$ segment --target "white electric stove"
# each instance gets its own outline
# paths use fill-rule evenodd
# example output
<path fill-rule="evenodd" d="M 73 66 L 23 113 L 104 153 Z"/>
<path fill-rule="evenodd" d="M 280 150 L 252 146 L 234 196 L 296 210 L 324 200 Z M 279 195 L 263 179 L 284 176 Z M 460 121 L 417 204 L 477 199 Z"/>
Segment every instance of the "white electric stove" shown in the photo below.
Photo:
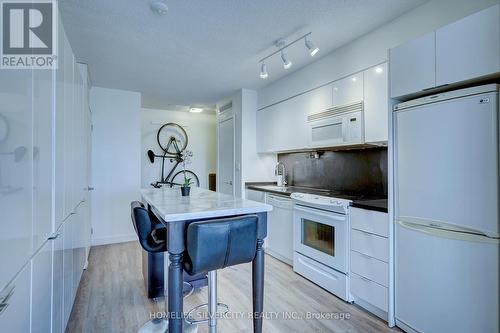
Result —
<path fill-rule="evenodd" d="M 321 195 L 302 193 L 292 193 L 291 197 L 294 204 L 293 212 L 294 236 L 294 254 L 293 267 L 295 271 L 346 301 L 349 301 L 348 275 L 348 253 L 349 207 L 352 200 Z"/>

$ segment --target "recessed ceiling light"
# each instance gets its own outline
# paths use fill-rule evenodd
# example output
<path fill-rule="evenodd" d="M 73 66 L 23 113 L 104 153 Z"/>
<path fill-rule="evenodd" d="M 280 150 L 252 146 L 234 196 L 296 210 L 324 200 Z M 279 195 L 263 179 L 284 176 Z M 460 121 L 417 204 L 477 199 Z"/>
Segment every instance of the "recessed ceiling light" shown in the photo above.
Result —
<path fill-rule="evenodd" d="M 162 1 L 152 1 L 150 5 L 151 10 L 152 10 L 159 15 L 163 15 L 167 14 L 168 10 L 168 8 L 167 4 Z"/>
<path fill-rule="evenodd" d="M 189 112 L 196 113 L 201 113 L 203 110 L 203 108 L 193 107 L 192 106 L 189 110 Z"/>
<path fill-rule="evenodd" d="M 384 70 L 380 67 L 376 67 L 375 69 L 376 73 L 382 73 L 383 71 Z"/>
<path fill-rule="evenodd" d="M 356 77 L 352 77 L 351 81 L 352 80 L 354 82 L 358 81 L 357 80 L 357 78 Z"/>

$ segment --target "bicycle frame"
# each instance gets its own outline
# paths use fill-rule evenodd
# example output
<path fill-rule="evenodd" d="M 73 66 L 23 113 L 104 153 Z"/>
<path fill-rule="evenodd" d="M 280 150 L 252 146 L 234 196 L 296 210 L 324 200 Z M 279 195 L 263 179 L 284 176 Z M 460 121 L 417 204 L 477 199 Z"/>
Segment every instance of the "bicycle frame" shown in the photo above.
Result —
<path fill-rule="evenodd" d="M 182 153 L 180 150 L 174 137 L 171 137 L 168 143 L 163 156 L 162 161 L 162 169 L 161 182 L 157 182 L 159 183 L 168 184 L 172 184 L 169 180 L 179 164 L 183 162 L 184 160 L 182 157 Z M 177 161 L 176 162 L 166 177 L 164 177 L 164 162 L 166 158 L 174 159 Z M 175 154 L 171 154 L 167 152 L 172 144 L 173 145 L 176 152 Z M 171 155 L 166 155 L 169 154 Z"/>

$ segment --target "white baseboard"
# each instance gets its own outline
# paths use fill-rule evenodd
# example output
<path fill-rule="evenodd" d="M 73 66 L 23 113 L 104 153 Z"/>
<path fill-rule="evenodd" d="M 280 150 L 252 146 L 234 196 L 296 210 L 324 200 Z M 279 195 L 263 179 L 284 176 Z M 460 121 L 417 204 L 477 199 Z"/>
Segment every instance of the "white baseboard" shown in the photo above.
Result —
<path fill-rule="evenodd" d="M 106 237 L 98 238 L 92 238 L 92 246 L 104 245 L 111 244 L 126 242 L 137 240 L 137 236 L 134 232 L 134 234 L 122 235 Z"/>

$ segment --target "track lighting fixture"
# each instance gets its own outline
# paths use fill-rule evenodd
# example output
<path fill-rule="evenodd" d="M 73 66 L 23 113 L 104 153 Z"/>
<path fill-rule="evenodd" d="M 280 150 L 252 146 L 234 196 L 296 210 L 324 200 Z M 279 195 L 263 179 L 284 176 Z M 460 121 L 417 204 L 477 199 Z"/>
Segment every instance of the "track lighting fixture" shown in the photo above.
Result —
<path fill-rule="evenodd" d="M 265 60 L 279 53 L 282 60 L 284 69 L 288 69 L 292 66 L 292 62 L 286 57 L 285 49 L 303 39 L 306 47 L 308 50 L 311 56 L 313 56 L 319 52 L 319 48 L 315 46 L 313 42 L 309 38 L 312 33 L 310 32 L 306 34 L 287 44 L 282 38 L 274 43 L 278 49 L 278 50 L 261 59 L 259 62 L 261 64 L 260 79 L 267 79 L 268 77 L 267 67 L 265 63 Z"/>
<path fill-rule="evenodd" d="M 281 58 L 283 62 L 283 65 L 284 69 L 288 69 L 292 66 L 292 62 L 291 61 L 287 59 L 285 52 L 282 49 L 281 54 Z"/>
<path fill-rule="evenodd" d="M 268 77 L 267 67 L 265 63 L 263 62 L 261 63 L 261 67 L 260 78 L 263 79 L 267 79 Z"/>
<path fill-rule="evenodd" d="M 305 45 L 306 47 L 309 51 L 311 56 L 314 56 L 319 50 L 319 48 L 314 46 L 313 42 L 308 39 L 308 36 L 306 36 L 304 40 L 305 40 Z"/>

